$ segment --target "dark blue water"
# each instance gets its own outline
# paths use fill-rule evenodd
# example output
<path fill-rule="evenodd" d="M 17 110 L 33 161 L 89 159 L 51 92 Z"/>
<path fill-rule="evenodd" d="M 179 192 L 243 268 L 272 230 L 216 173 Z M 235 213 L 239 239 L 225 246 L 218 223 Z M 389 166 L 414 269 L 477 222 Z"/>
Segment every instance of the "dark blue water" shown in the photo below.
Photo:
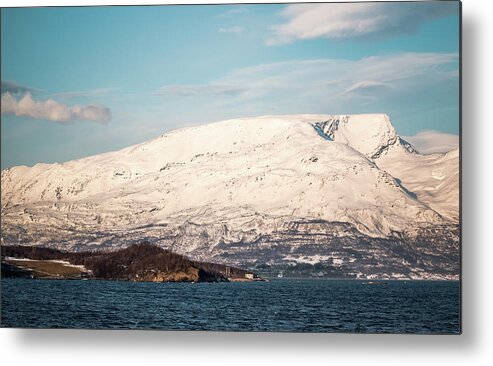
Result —
<path fill-rule="evenodd" d="M 66 328 L 93 328 L 193 330 L 262 331 L 407 333 L 460 333 L 460 293 L 459 282 L 391 281 L 384 285 L 367 285 L 360 281 L 328 280 L 280 280 L 269 282 L 227 283 L 135 283 L 129 282 L 9 279 L 1 279 L 1 322 L 3 327 Z"/>

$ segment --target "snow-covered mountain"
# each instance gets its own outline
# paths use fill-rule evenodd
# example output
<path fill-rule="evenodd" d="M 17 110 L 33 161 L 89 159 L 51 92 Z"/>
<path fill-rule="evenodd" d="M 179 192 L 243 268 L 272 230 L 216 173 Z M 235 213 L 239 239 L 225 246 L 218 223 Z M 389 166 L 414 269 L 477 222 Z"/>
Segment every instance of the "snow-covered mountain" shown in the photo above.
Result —
<path fill-rule="evenodd" d="M 344 116 L 312 115 L 275 116 L 237 119 L 173 131 L 150 141 L 118 151 L 59 164 L 38 164 L 31 168 L 20 166 L 1 171 L 2 243 L 32 243 L 76 250 L 109 246 L 121 247 L 146 239 L 201 260 L 213 260 L 265 270 L 319 263 L 323 275 L 339 275 L 418 278 L 453 277 L 458 274 L 459 237 L 458 230 L 459 179 L 458 150 L 445 154 L 421 155 L 408 143 L 400 138 L 385 114 Z"/>

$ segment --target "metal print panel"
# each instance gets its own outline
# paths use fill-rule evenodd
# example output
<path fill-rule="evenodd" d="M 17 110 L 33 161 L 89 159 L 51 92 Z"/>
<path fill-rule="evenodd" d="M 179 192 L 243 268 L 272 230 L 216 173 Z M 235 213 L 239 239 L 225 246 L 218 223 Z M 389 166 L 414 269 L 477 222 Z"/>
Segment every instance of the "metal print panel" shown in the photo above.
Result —
<path fill-rule="evenodd" d="M 460 334 L 460 2 L 451 1 L 391 2 L 161 6 L 1 8 L 1 323 L 3 327 L 318 332 Z"/>

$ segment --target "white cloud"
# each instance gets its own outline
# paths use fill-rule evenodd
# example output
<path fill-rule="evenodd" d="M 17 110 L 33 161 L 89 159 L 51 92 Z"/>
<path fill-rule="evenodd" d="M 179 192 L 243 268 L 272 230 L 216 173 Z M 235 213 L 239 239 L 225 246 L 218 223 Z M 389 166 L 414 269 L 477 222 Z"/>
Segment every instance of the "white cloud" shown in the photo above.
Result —
<path fill-rule="evenodd" d="M 346 89 L 344 93 L 349 94 L 347 93 L 363 92 L 367 93 L 368 92 L 372 93 L 377 91 L 389 89 L 390 87 L 389 85 L 383 82 L 370 80 L 363 80 L 365 81 L 360 81 L 356 82 Z"/>
<path fill-rule="evenodd" d="M 236 86 L 220 84 L 210 84 L 206 85 L 167 85 L 160 88 L 154 92 L 154 95 L 181 96 L 233 96 L 241 94 L 245 89 L 240 86 Z"/>
<path fill-rule="evenodd" d="M 314 4 L 295 4 L 289 5 L 279 14 L 287 20 L 284 24 L 274 25 L 273 34 L 266 42 L 271 45 L 290 43 L 295 41 L 319 38 L 345 39 L 350 38 L 372 38 L 391 37 L 397 35 L 415 32 L 423 22 L 458 12 L 458 3 L 453 1 L 437 1 L 433 2 L 398 2 L 338 3 Z"/>
<path fill-rule="evenodd" d="M 237 35 L 241 34 L 244 30 L 242 27 L 236 26 L 232 26 L 234 27 L 223 28 L 219 28 L 218 32 L 221 33 L 228 33 L 237 34 Z"/>
<path fill-rule="evenodd" d="M 52 99 L 41 101 L 37 101 L 33 99 L 31 93 L 26 93 L 18 99 L 11 92 L 6 92 L 1 95 L 1 114 L 13 114 L 17 116 L 22 116 L 55 122 L 60 122 L 64 123 L 79 120 L 99 122 L 103 123 L 111 121 L 111 113 L 110 109 L 101 105 L 86 105 L 82 106 L 78 105 L 70 106 L 60 103 Z"/>
<path fill-rule="evenodd" d="M 403 136 L 404 139 L 412 144 L 419 152 L 424 154 L 439 153 L 447 152 L 456 148 L 459 146 L 459 136 L 454 134 L 450 134 L 431 130 L 420 132 L 413 136 Z"/>

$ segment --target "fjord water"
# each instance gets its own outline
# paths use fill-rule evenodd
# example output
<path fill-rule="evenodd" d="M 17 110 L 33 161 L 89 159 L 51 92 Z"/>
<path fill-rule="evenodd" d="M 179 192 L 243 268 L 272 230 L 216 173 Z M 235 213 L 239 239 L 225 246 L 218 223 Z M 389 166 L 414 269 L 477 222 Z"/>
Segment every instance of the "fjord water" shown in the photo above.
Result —
<path fill-rule="evenodd" d="M 460 284 L 456 281 L 389 281 L 384 284 L 372 285 L 362 281 L 344 280 L 284 279 L 269 282 L 221 283 L 142 283 L 107 281 L 1 279 L 1 327 L 56 328 L 91 328 L 187 330 L 262 331 L 332 332 L 407 333 L 460 333 Z"/>

